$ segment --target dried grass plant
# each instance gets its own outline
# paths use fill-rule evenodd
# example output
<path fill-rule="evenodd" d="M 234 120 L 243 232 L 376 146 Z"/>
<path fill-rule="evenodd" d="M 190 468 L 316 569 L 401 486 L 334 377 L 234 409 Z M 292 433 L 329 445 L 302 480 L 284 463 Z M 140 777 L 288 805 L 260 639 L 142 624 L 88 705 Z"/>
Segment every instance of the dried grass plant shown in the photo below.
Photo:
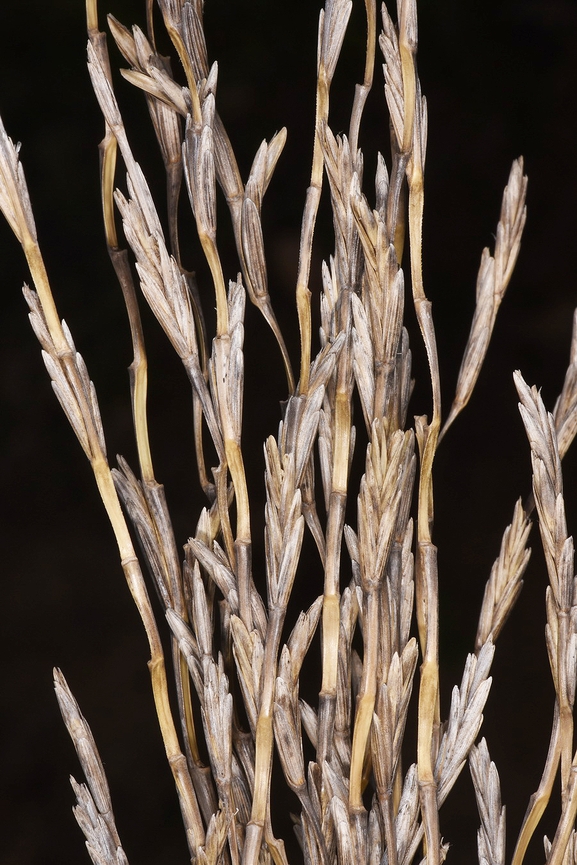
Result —
<path fill-rule="evenodd" d="M 550 414 L 536 389 L 515 373 L 520 411 L 530 448 L 534 492 L 516 502 L 486 585 L 475 638 L 445 712 L 441 702 L 439 587 L 434 522 L 436 453 L 451 446 L 449 430 L 471 398 L 519 251 L 526 216 L 523 159 L 514 160 L 503 194 L 493 249 L 483 249 L 477 278 L 475 310 L 454 394 L 442 410 L 438 347 L 422 269 L 422 233 L 428 114 L 417 71 L 417 12 L 414 0 L 400 0 L 395 11 L 366 0 L 366 57 L 363 80 L 357 84 L 347 134 L 331 130 L 330 93 L 351 12 L 351 0 L 327 0 L 319 18 L 314 149 L 301 229 L 295 297 L 301 349 L 294 367 L 269 292 L 261 213 L 287 137 L 284 128 L 259 146 L 246 179 L 238 169 L 232 129 L 227 132 L 218 112 L 218 69 L 204 40 L 202 0 L 160 0 L 146 5 L 146 32 L 108 17 L 109 32 L 127 63 L 122 76 L 144 94 L 166 171 L 166 225 L 160 217 L 117 102 L 107 45 L 93 0 L 87 3 L 89 73 L 106 129 L 100 148 L 104 230 L 109 254 L 124 296 L 132 338 L 131 391 L 137 464 L 109 460 L 96 390 L 67 325 L 58 314 L 40 247 L 19 149 L 0 127 L 0 206 L 26 257 L 33 285 L 23 290 L 52 387 L 90 464 L 118 545 L 121 566 L 147 636 L 153 702 L 192 861 L 209 865 L 285 865 L 290 859 L 275 824 L 288 787 L 299 807 L 293 818 L 301 858 L 309 865 L 407 865 L 415 860 L 437 865 L 451 853 L 440 810 L 467 766 L 479 809 L 478 854 L 480 865 L 520 865 L 546 808 L 559 799 L 558 826 L 543 848 L 549 865 L 576 863 L 577 769 L 573 724 L 577 666 L 577 596 L 573 545 L 566 523 L 561 462 L 577 431 L 577 318 L 566 379 Z M 512 852 L 505 854 L 505 813 L 497 770 L 481 730 L 496 644 L 522 588 L 533 511 L 538 522 L 548 575 L 546 643 L 555 695 L 548 755 Z M 175 536 L 163 486 L 155 474 L 147 417 L 147 358 L 140 303 L 148 304 L 185 369 L 192 395 L 191 444 L 205 501 L 182 552 Z M 247 300 L 259 309 L 274 335 L 286 375 L 286 397 L 277 428 L 264 443 L 264 541 L 245 467 L 263 443 L 243 438 L 244 323 Z M 60 669 L 54 672 L 56 695 L 85 777 L 72 783 L 77 802 L 74 811 L 94 865 L 127 863 L 103 764 L 89 726 Z M 390 129 L 390 162 L 377 155 L 375 179 L 367 178 L 359 142 L 365 104 L 382 62 Z M 322 296 L 313 299 L 310 287 L 315 227 L 323 186 L 330 197 L 334 230 L 334 253 L 322 265 Z M 416 376 L 429 382 L 430 396 L 412 422 L 412 352 L 406 318 L 425 348 Z M 203 280 L 187 269 L 186 200 L 206 264 Z M 231 223 L 239 272 L 225 273 L 217 223 Z M 298 585 L 313 585 L 313 604 L 300 610 Z M 312 538 L 316 555 L 301 561 L 304 536 Z M 319 304 L 320 336 L 313 334 L 313 302 Z M 157 47 L 167 36 L 172 64 Z"/>

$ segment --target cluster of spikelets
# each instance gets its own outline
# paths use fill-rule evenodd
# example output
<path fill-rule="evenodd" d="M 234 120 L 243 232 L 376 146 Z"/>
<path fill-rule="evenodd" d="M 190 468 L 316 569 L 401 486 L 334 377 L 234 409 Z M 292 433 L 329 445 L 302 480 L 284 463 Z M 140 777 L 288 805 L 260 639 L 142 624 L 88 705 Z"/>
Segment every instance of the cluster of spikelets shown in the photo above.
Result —
<path fill-rule="evenodd" d="M 484 740 L 476 744 L 489 691 L 494 644 L 518 595 L 528 558 L 529 512 L 536 506 L 549 575 L 546 639 L 556 697 L 550 748 L 539 788 L 530 801 L 511 862 L 520 865 L 561 767 L 562 813 L 554 840 L 544 840 L 547 863 L 576 863 L 577 757 L 573 757 L 573 709 L 577 673 L 576 602 L 572 539 L 567 536 L 560 461 L 577 431 L 577 335 L 562 393 L 550 416 L 537 392 L 516 375 L 520 408 L 532 451 L 534 502 L 517 504 L 487 583 L 474 651 L 467 659 L 446 720 L 440 716 L 438 646 L 438 579 L 432 534 L 434 457 L 439 441 L 471 396 L 518 252 L 525 216 L 526 181 L 521 160 L 514 162 L 504 194 L 494 253 L 484 250 L 479 271 L 476 308 L 452 406 L 442 427 L 436 336 L 420 270 L 427 113 L 416 70 L 417 26 L 415 0 L 399 0 L 395 24 L 384 6 L 379 44 L 384 60 L 385 95 L 391 122 L 391 166 L 378 155 L 373 206 L 363 192 L 363 158 L 357 144 L 364 105 L 372 84 L 377 42 L 377 3 L 366 0 L 367 45 L 364 81 L 357 85 L 348 136 L 335 136 L 329 126 L 329 92 L 351 12 L 351 0 L 327 0 L 319 21 L 315 134 L 311 176 L 303 215 L 296 297 L 302 349 L 297 382 L 269 299 L 261 219 L 262 201 L 285 142 L 285 129 L 259 147 L 245 185 L 216 106 L 217 65 L 209 66 L 202 24 L 202 0 L 159 0 L 160 13 L 187 82 L 182 87 L 155 46 L 151 3 L 146 34 L 109 18 L 110 31 L 130 67 L 122 75 L 145 93 L 167 174 L 168 235 L 161 225 L 146 179 L 134 159 L 113 89 L 105 36 L 99 30 L 94 2 L 88 2 L 89 71 L 107 129 L 101 148 L 103 210 L 108 248 L 125 297 L 133 343 L 131 391 L 140 476 L 120 457 L 118 470 L 109 468 L 96 393 L 67 325 L 59 320 L 41 255 L 18 150 L 0 127 L 0 206 L 25 252 L 35 289 L 23 289 L 53 388 L 89 460 L 117 540 L 124 572 L 148 636 L 153 696 L 193 863 L 286 864 L 284 841 L 275 837 L 271 804 L 272 761 L 276 749 L 286 784 L 301 803 L 294 827 L 307 865 L 407 865 L 422 855 L 429 865 L 443 862 L 449 850 L 440 833 L 439 810 L 468 761 L 480 815 L 479 862 L 505 864 L 505 819 L 497 773 Z M 200 485 L 208 500 L 181 561 L 162 487 L 155 479 L 146 422 L 147 361 L 131 261 L 144 296 L 177 353 L 192 384 L 195 446 Z M 288 398 L 277 436 L 265 442 L 265 575 L 252 575 L 250 503 L 245 476 L 242 437 L 244 311 L 247 292 L 276 335 L 286 371 Z M 115 824 L 107 782 L 92 734 L 59 670 L 54 678 L 60 707 L 83 768 L 87 784 L 72 783 L 78 801 L 75 812 L 96 865 L 127 862 Z M 433 402 L 431 418 L 417 416 L 414 430 L 405 428 L 412 387 L 409 337 L 403 325 L 405 282 L 401 260 L 407 261 L 415 310 L 428 360 Z M 325 172 L 332 204 L 336 251 L 322 271 L 320 346 L 313 349 L 309 276 L 315 221 Z M 177 213 L 184 183 L 214 285 L 201 288 L 181 263 Z M 285 622 L 306 530 L 312 533 L 318 553 L 318 599 L 293 622 Z M 136 536 L 170 626 L 177 719 L 173 718 L 162 642 L 132 535 Z M 239 277 L 226 284 L 217 247 L 216 181 L 229 206 L 240 267 Z M 316 707 L 299 698 L 299 676 L 317 628 L 321 630 L 321 677 Z M 419 660 L 416 760 L 404 767 L 400 753 Z M 353 449 L 366 446 L 365 470 L 357 490 L 350 487 Z M 216 332 L 210 341 L 201 304 L 216 304 Z M 114 190 L 117 150 L 127 171 L 125 193 Z M 346 501 L 357 496 L 357 529 L 345 524 Z M 353 390 L 363 411 L 358 431 L 352 421 Z M 116 236 L 115 209 L 120 215 L 130 255 Z"/>

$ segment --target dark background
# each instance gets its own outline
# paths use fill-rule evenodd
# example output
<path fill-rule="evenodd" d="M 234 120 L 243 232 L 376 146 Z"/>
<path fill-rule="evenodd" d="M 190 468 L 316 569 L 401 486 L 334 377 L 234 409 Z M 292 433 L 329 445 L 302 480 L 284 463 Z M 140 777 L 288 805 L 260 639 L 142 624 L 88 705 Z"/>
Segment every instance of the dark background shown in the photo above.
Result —
<path fill-rule="evenodd" d="M 517 409 L 511 371 L 520 367 L 528 383 L 540 386 L 549 409 L 561 387 L 568 355 L 576 287 L 574 262 L 576 167 L 577 4 L 572 0 L 441 1 L 420 3 L 420 76 L 430 109 L 423 269 L 439 335 L 445 406 L 450 403 L 474 305 L 475 278 L 482 247 L 492 243 L 511 159 L 523 153 L 529 178 L 528 221 L 518 267 L 501 310 L 487 362 L 470 406 L 444 442 L 436 466 L 436 541 L 439 547 L 444 716 L 467 651 L 472 649 L 483 587 L 517 497 L 530 489 L 529 454 Z M 132 865 L 188 860 L 180 818 L 152 707 L 144 635 L 123 580 L 114 543 L 86 461 L 55 400 L 28 323 L 20 286 L 29 277 L 21 251 L 4 222 L 0 226 L 2 316 L 0 330 L 0 521 L 2 679 L 0 717 L 0 862 L 4 865 L 61 865 L 89 861 L 72 815 L 68 773 L 81 774 L 52 695 L 51 666 L 61 666 L 93 729 L 108 773 L 120 835 Z M 134 464 L 126 368 L 132 356 L 121 296 L 106 255 L 100 220 L 97 146 L 103 129 L 85 68 L 84 8 L 75 0 L 0 5 L 0 110 L 10 136 L 19 141 L 41 242 L 60 313 L 67 319 L 98 390 L 111 458 L 120 451 Z M 297 363 L 297 326 L 293 300 L 300 221 L 310 163 L 318 3 L 207 1 L 206 18 L 210 59 L 219 59 L 218 103 L 245 177 L 259 142 L 286 124 L 289 139 L 264 205 L 264 226 L 272 295 Z M 543 641 L 545 572 L 536 531 L 522 598 L 498 643 L 484 732 L 501 775 L 510 833 L 516 835 L 530 795 L 537 787 L 547 748 L 554 699 Z M 145 314 L 151 371 L 152 440 L 157 478 L 165 483 L 179 544 L 193 532 L 201 504 L 190 445 L 189 391 L 182 371 L 156 325 Z M 246 449 L 252 454 L 250 481 L 256 502 L 262 501 L 261 441 L 276 428 L 285 391 L 281 365 L 266 327 L 252 308 L 247 311 Z M 362 77 L 364 36 L 362 5 L 357 3 L 333 91 L 331 123 L 334 132 L 347 130 L 354 83 Z M 452 862 L 474 861 L 477 818 L 467 770 L 440 818 L 444 837 L 454 842 Z M 120 79 L 117 86 L 135 153 L 162 199 L 162 167 L 151 141 L 143 98 Z M 360 140 L 366 155 L 366 186 L 375 172 L 375 149 L 388 150 L 380 61 Z M 326 204 L 320 215 L 312 283 L 318 298 L 320 260 L 332 251 Z M 126 24 L 144 24 L 144 5 L 133 0 L 112 0 L 105 8 Z M 417 386 L 412 413 L 430 412 L 423 357 L 413 338 Z M 576 458 L 570 451 L 565 464 L 569 531 L 577 520 Z M 185 259 L 207 285 L 197 247 L 191 241 Z M 526 861 L 542 861 L 541 842 L 534 842 Z M 224 254 L 226 277 L 236 274 L 234 254 Z M 221 209 L 224 247 L 230 233 Z"/>

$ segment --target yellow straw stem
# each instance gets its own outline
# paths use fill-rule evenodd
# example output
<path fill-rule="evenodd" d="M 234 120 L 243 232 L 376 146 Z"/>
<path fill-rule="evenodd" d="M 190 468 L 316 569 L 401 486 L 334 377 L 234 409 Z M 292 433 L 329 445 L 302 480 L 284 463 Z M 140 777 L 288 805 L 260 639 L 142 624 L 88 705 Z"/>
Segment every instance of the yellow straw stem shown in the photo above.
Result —
<path fill-rule="evenodd" d="M 114 216 L 114 182 L 118 149 L 117 140 L 109 128 L 107 128 L 105 137 L 101 146 L 101 189 L 104 225 L 107 244 L 112 248 L 118 248 L 118 240 Z"/>
<path fill-rule="evenodd" d="M 323 175 L 323 157 L 319 133 L 320 126 L 328 121 L 329 88 L 324 67 L 321 66 L 318 73 L 316 101 L 315 133 L 310 184 L 308 188 L 301 232 L 296 298 L 301 344 L 301 360 L 299 390 L 301 394 L 306 394 L 308 390 L 310 372 L 312 331 L 310 302 L 311 294 L 308 288 L 314 230 L 321 192 Z"/>
<path fill-rule="evenodd" d="M 216 333 L 217 337 L 225 335 L 228 331 L 228 309 L 226 288 L 220 258 L 218 254 L 214 239 L 208 235 L 204 229 L 197 221 L 197 228 L 202 247 L 210 269 L 215 291 L 217 318 L 217 322 Z"/>
<path fill-rule="evenodd" d="M 560 729 L 558 705 L 556 703 L 554 721 L 546 763 L 538 790 L 531 797 L 512 859 L 511 865 L 522 865 L 528 845 L 549 802 L 560 759 Z"/>
<path fill-rule="evenodd" d="M 38 244 L 28 232 L 23 236 L 22 245 L 36 290 L 40 301 L 49 332 L 57 353 L 60 358 L 70 353 L 70 348 L 66 340 L 54 301 L 45 266 Z"/>
<path fill-rule="evenodd" d="M 575 821 L 577 814 L 577 768 L 576 764 L 577 758 L 576 754 L 571 767 L 569 780 L 565 792 L 565 800 L 562 813 L 552 845 L 548 860 L 548 865 L 561 865 L 565 860 L 565 855 L 571 835 L 574 830 Z"/>
<path fill-rule="evenodd" d="M 360 692 L 357 702 L 351 757 L 349 800 L 349 807 L 351 811 L 362 811 L 364 807 L 362 799 L 363 783 L 363 766 L 372 722 L 376 696 L 376 679 L 377 667 L 379 595 L 377 591 L 373 589 L 367 596 L 367 610 L 363 640 L 365 655 L 363 659 L 363 673 L 361 681 Z"/>
<path fill-rule="evenodd" d="M 271 610 L 267 629 L 263 667 L 263 679 L 259 711 L 256 730 L 254 788 L 250 820 L 246 828 L 246 838 L 243 853 L 242 865 L 257 865 L 269 807 L 270 785 L 274 737 L 273 730 L 273 710 L 278 650 L 286 608 L 275 607 Z"/>

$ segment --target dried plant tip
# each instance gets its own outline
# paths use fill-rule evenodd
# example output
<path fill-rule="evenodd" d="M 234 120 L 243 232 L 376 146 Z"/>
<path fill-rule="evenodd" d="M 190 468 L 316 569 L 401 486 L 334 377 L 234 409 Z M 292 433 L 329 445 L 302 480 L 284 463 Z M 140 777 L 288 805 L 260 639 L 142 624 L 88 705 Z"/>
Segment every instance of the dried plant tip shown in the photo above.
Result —
<path fill-rule="evenodd" d="M 405 110 L 404 105 L 403 80 L 397 32 L 384 2 L 381 7 L 382 14 L 383 30 L 379 38 L 379 43 L 385 62 L 383 69 L 385 81 L 385 95 L 391 121 L 395 135 L 397 147 L 401 152 L 403 143 L 404 117 Z"/>
<path fill-rule="evenodd" d="M 99 813 L 89 790 L 84 784 L 78 784 L 72 776 L 70 782 L 77 799 L 77 806 L 72 809 L 78 824 L 85 836 L 87 849 L 94 865 L 128 865 L 128 861 L 123 849 L 111 833 L 108 825 Z"/>
<path fill-rule="evenodd" d="M 508 285 L 519 253 L 521 238 L 526 219 L 526 205 L 527 176 L 523 175 L 523 158 L 513 161 L 507 185 L 504 190 L 500 218 L 497 228 L 494 258 L 486 247 L 483 251 L 477 279 L 476 307 L 458 378 L 455 397 L 441 434 L 441 438 L 470 399 L 488 349 L 498 310 Z"/>
<path fill-rule="evenodd" d="M 111 33 L 118 48 L 124 57 L 131 66 L 135 68 L 139 66 L 137 51 L 134 38 L 129 29 L 119 22 L 112 14 L 107 14 L 107 20 Z"/>
<path fill-rule="evenodd" d="M 28 237 L 36 242 L 36 229 L 31 207 L 27 186 L 19 156 L 20 145 L 15 145 L 6 133 L 3 123 L 0 117 L 0 208 L 21 245 Z"/>
<path fill-rule="evenodd" d="M 557 400 L 553 413 L 557 435 L 559 453 L 562 460 L 577 432 L 577 310 L 575 310 L 573 318 L 573 326 L 570 355 L 570 362 L 567 369 L 561 394 Z"/>
<path fill-rule="evenodd" d="M 352 8 L 352 0 L 326 0 L 325 7 L 320 13 L 319 28 L 318 64 L 319 72 L 323 75 L 329 85 L 333 78 Z"/>
<path fill-rule="evenodd" d="M 493 565 L 489 579 L 486 585 L 479 621 L 476 640 L 476 651 L 478 652 L 490 636 L 494 643 L 499 634 L 520 593 L 523 583 L 522 578 L 530 557 L 530 550 L 527 545 L 531 524 L 523 508 L 521 498 L 515 506 L 512 522 L 504 532 L 499 556 Z"/>
<path fill-rule="evenodd" d="M 73 696 L 61 671 L 56 667 L 53 672 L 55 692 L 62 716 L 79 758 L 84 773 L 89 785 L 90 790 L 100 814 L 105 815 L 111 814 L 112 807 L 108 785 L 102 763 L 93 737 L 89 726 L 82 714 L 77 702 Z"/>
<path fill-rule="evenodd" d="M 527 187 L 527 178 L 523 173 L 523 158 L 519 157 L 512 165 L 507 185 L 504 191 L 500 219 L 498 224 L 494 255 L 496 264 L 496 283 L 495 287 L 498 304 L 501 300 L 509 283 L 519 253 L 521 238 L 526 219 L 526 208 L 525 204 Z"/>
<path fill-rule="evenodd" d="M 185 157 L 185 172 L 190 199 L 199 229 L 210 237 L 214 239 L 216 228 L 216 199 L 213 135 L 211 122 L 214 111 L 214 95 L 209 94 L 203 107 L 203 124 L 201 129 L 197 129 L 191 118 L 187 119 L 187 124 L 184 153 Z"/>
<path fill-rule="evenodd" d="M 88 67 L 93 89 L 98 101 L 102 112 L 109 126 L 115 131 L 123 128 L 123 124 L 122 119 L 114 93 L 109 79 L 100 57 L 92 43 L 89 41 L 87 46 L 88 62 Z"/>
<path fill-rule="evenodd" d="M 69 688 L 61 671 L 55 667 L 53 672 L 55 690 L 62 716 L 79 758 L 88 786 L 80 785 L 71 777 L 71 783 L 77 799 L 77 806 L 73 809 L 76 819 L 86 838 L 86 845 L 94 865 L 127 865 L 127 860 L 121 845 L 115 823 L 108 785 L 103 766 L 90 728 Z"/>
<path fill-rule="evenodd" d="M 444 802 L 462 769 L 482 723 L 483 717 L 482 713 L 491 685 L 489 673 L 494 653 L 494 646 L 489 640 L 482 648 L 477 657 L 469 655 L 466 662 L 460 689 L 456 685 L 453 690 L 449 717 L 439 750 L 435 771 L 435 776 L 438 782 L 438 801 L 440 805 Z"/>
<path fill-rule="evenodd" d="M 480 865 L 505 865 L 505 808 L 501 806 L 501 798 L 499 778 L 495 764 L 491 762 L 485 739 L 482 739 L 477 748 L 473 745 L 469 757 L 469 762 L 481 823 L 478 833 L 478 852 Z"/>

